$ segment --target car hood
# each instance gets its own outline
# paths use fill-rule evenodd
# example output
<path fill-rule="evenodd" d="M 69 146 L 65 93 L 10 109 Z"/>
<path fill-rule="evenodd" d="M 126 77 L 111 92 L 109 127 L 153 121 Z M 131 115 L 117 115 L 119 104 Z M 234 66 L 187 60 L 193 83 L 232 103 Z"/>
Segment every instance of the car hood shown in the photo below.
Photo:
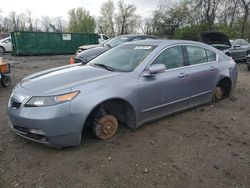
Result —
<path fill-rule="evenodd" d="M 220 32 L 214 31 L 207 31 L 201 34 L 201 38 L 202 42 L 203 42 L 216 48 L 220 50 L 224 50 L 230 48 L 231 48 L 231 44 L 227 36 L 224 34 Z"/>
<path fill-rule="evenodd" d="M 36 95 L 47 94 L 56 93 L 56 92 L 65 90 L 70 89 L 75 86 L 86 84 L 95 81 L 111 77 L 116 75 L 120 73 L 115 72 L 111 72 L 101 68 L 88 65 L 76 65 L 78 66 L 72 65 L 74 66 L 66 66 L 37 73 L 29 76 L 24 79 L 20 82 L 20 86 L 25 89 L 28 90 L 32 91 L 32 94 L 38 94 Z"/>

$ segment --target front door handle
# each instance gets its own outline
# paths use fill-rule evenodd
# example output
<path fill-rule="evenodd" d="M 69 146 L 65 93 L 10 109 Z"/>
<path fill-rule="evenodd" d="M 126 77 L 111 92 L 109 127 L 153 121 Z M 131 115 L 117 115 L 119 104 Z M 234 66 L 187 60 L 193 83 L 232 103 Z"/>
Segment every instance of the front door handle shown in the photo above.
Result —
<path fill-rule="evenodd" d="M 182 78 L 188 76 L 188 74 L 184 73 L 180 73 L 179 76 L 179 78 Z"/>
<path fill-rule="evenodd" d="M 215 69 L 214 65 L 213 67 L 212 65 L 210 68 L 211 71 L 214 71 Z"/>

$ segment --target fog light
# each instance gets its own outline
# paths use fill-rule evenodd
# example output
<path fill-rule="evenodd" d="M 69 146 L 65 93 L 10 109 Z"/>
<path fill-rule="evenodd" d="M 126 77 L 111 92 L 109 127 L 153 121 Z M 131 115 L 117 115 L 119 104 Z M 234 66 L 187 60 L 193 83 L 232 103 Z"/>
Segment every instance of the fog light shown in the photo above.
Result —
<path fill-rule="evenodd" d="M 29 132 L 34 134 L 45 135 L 45 134 L 42 130 L 36 129 L 30 129 Z"/>

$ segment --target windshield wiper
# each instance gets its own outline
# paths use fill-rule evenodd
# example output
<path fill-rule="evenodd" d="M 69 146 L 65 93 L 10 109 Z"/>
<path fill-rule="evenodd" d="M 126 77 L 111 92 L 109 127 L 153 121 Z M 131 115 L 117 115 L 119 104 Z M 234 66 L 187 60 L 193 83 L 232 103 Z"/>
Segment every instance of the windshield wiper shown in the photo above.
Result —
<path fill-rule="evenodd" d="M 112 48 L 111 45 L 107 44 L 104 44 L 110 48 Z"/>
<path fill-rule="evenodd" d="M 93 64 L 93 65 L 101 67 L 107 69 L 105 70 L 113 71 L 115 70 L 111 67 L 104 64 Z"/>

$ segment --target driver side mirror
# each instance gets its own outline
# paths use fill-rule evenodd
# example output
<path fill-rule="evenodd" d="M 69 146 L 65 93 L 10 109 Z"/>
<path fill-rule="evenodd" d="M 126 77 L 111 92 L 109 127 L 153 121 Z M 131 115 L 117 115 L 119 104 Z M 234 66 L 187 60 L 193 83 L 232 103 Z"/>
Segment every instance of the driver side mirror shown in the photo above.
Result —
<path fill-rule="evenodd" d="M 154 64 L 150 66 L 147 72 L 143 74 L 144 77 L 148 77 L 154 75 L 158 73 L 164 72 L 166 70 L 166 66 L 163 64 Z"/>

